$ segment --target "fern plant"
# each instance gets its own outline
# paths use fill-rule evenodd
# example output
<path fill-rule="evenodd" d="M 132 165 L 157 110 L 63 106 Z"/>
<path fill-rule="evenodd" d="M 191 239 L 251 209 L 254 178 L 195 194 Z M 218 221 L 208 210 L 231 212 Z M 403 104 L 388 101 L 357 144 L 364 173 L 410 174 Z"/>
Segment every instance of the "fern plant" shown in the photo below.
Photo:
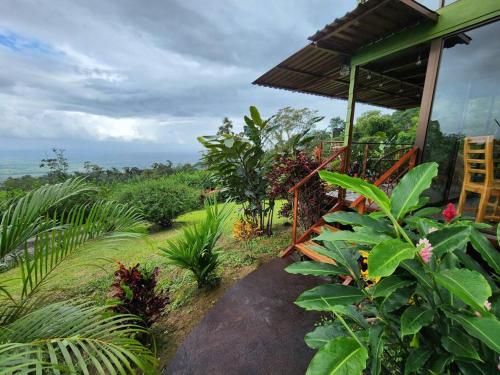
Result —
<path fill-rule="evenodd" d="M 231 207 L 229 203 L 218 205 L 215 198 L 208 198 L 205 202 L 205 211 L 206 215 L 204 219 L 200 224 L 196 224 L 183 230 L 182 235 L 177 239 L 167 241 L 166 247 L 160 248 L 167 259 L 167 263 L 191 271 L 196 279 L 199 288 L 206 286 L 212 285 L 218 280 L 215 276 L 215 271 L 219 263 L 218 252 L 216 248 L 216 244 L 223 232 L 223 228 L 231 213 Z"/>
<path fill-rule="evenodd" d="M 66 259 L 92 241 L 100 241 L 103 245 L 133 237 L 142 236 L 145 232 L 145 225 L 137 212 L 122 205 L 107 201 L 97 202 L 89 207 L 85 205 L 74 205 L 68 212 L 48 214 L 54 206 L 71 197 L 95 189 L 80 179 L 73 179 L 59 184 L 43 186 L 25 195 L 9 206 L 3 213 L 0 225 L 0 257 L 16 254 L 19 261 L 19 285 L 15 291 L 5 285 L 0 286 L 0 374 L 60 373 L 135 374 L 137 368 L 148 375 L 154 373 L 156 364 L 154 354 L 136 340 L 135 336 L 146 332 L 144 328 L 136 324 L 138 318 L 129 314 L 109 314 L 109 306 L 100 306 L 81 300 L 71 300 L 42 306 L 38 293 L 50 277 Z"/>
<path fill-rule="evenodd" d="M 404 176 L 389 197 L 377 187 L 362 180 L 337 173 L 321 172 L 321 177 L 327 182 L 356 192 L 375 202 L 381 211 L 367 215 L 360 215 L 354 212 L 334 212 L 323 217 L 326 221 L 352 227 L 352 230 L 324 231 L 316 239 L 325 245 L 314 249 L 332 259 L 336 264 L 305 262 L 293 264 L 287 268 L 287 272 L 323 276 L 348 275 L 352 285 L 329 284 L 321 285 L 300 295 L 295 304 L 309 310 L 324 311 L 333 314 L 333 323 L 318 327 L 306 336 L 307 344 L 318 351 L 308 367 L 308 374 L 368 374 L 377 375 L 388 371 L 387 363 L 388 354 L 396 347 L 403 358 L 404 368 L 398 369 L 405 374 L 484 374 L 495 373 L 500 351 L 499 290 L 500 254 L 478 230 L 486 225 L 460 219 L 451 205 L 443 212 L 444 222 L 432 218 L 441 210 L 431 207 L 423 207 L 428 200 L 420 195 L 429 187 L 438 170 L 436 162 L 418 165 Z M 360 257 L 367 263 L 367 271 L 360 267 Z"/>

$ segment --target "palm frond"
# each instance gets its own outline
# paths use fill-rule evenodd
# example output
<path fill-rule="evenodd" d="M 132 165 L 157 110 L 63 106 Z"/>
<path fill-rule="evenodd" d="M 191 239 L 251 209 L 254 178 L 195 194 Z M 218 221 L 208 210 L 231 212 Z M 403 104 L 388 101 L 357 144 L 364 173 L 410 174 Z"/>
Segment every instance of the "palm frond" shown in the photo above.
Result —
<path fill-rule="evenodd" d="M 50 228 L 40 232 L 35 236 L 31 249 L 25 241 L 24 254 L 18 257 L 22 288 L 18 303 L 6 302 L 0 310 L 0 322 L 6 323 L 13 320 L 29 307 L 29 300 L 48 279 L 56 268 L 73 253 L 90 241 L 98 241 L 112 242 L 144 235 L 146 231 L 145 224 L 140 215 L 136 210 L 111 201 L 103 201 L 94 203 L 91 207 L 84 206 L 76 206 L 59 218 L 55 215 L 51 218 L 44 221 L 45 225 Z M 6 295 L 5 291 L 0 288 L 0 294 Z"/>
<path fill-rule="evenodd" d="M 85 374 L 135 374 L 135 368 L 139 368 L 144 374 L 154 374 L 156 363 L 155 354 L 135 340 L 135 336 L 148 333 L 143 326 L 137 324 L 137 317 L 126 314 L 110 314 L 107 306 L 95 306 L 95 303 L 74 300 L 49 305 L 30 313 L 10 324 L 0 328 L 0 373 L 10 373 L 21 374 L 42 373 L 44 369 L 50 369 L 55 373 L 77 373 L 76 369 Z"/>
<path fill-rule="evenodd" d="M 76 178 L 54 185 L 46 185 L 26 194 L 11 204 L 3 213 L 0 224 L 0 258 L 16 250 L 41 230 L 47 229 L 42 216 L 52 207 L 64 200 L 87 191 L 92 191 L 96 189 L 90 186 L 82 178 Z"/>
<path fill-rule="evenodd" d="M 205 209 L 206 215 L 204 219 L 200 224 L 185 228 L 180 238 L 166 242 L 166 247 L 160 248 L 167 259 L 167 263 L 182 268 L 190 270 L 194 275 L 198 283 L 199 287 L 210 283 L 210 279 L 218 264 L 218 253 L 215 248 L 216 244 L 223 232 L 224 225 L 227 221 L 232 212 L 230 203 L 226 203 L 222 205 L 218 205 L 215 198 L 208 198 L 205 203 Z"/>

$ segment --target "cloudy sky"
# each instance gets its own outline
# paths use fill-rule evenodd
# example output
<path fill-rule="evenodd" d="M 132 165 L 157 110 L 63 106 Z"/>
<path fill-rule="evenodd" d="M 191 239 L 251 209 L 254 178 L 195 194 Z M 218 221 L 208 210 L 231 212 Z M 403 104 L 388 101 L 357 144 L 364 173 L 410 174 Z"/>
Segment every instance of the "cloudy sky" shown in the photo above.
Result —
<path fill-rule="evenodd" d="M 66 0 L 1 0 L 0 7 L 0 148 L 11 150 L 57 147 L 70 148 L 85 148 L 89 153 L 105 149 L 191 151 L 200 148 L 195 139 L 199 135 L 214 133 L 224 116 L 228 116 L 238 125 L 250 105 L 257 105 L 265 117 L 285 106 L 309 107 L 328 117 L 345 116 L 346 102 L 252 86 L 253 80 L 307 43 L 307 37 L 327 23 L 355 7 L 356 0 L 198 0 Z"/>

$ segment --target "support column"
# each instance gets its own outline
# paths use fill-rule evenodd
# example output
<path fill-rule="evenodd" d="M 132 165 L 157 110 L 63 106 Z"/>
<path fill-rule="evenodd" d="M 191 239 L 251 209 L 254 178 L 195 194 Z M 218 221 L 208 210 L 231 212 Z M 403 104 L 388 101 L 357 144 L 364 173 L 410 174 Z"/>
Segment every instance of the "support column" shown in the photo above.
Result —
<path fill-rule="evenodd" d="M 434 97 L 435 89 L 437 81 L 443 45 L 443 38 L 432 40 L 429 55 L 423 92 L 420 109 L 419 118 L 416 134 L 415 145 L 419 150 L 419 155 L 418 159 L 420 163 L 422 157 L 428 126 L 432 112 L 432 108 Z"/>
<path fill-rule="evenodd" d="M 354 121 L 356 94 L 355 85 L 356 87 L 356 81 L 358 70 L 358 66 L 351 66 L 349 91 L 348 102 L 347 115 L 345 128 L 344 141 L 344 146 L 348 147 L 345 157 L 345 164 L 347 169 L 346 172 L 348 172 L 349 165 L 351 153 L 352 138 L 353 132 Z"/>

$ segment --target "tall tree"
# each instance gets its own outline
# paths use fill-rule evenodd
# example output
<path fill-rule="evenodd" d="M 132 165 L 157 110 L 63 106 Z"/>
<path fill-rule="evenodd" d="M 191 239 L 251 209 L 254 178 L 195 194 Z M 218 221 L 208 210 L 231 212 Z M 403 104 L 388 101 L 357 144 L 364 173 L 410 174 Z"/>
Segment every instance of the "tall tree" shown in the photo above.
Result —
<path fill-rule="evenodd" d="M 329 129 L 331 134 L 332 139 L 342 136 L 344 132 L 345 126 L 345 120 L 338 116 L 330 119 L 329 125 Z"/>
<path fill-rule="evenodd" d="M 231 120 L 227 117 L 224 117 L 222 125 L 218 128 L 217 135 L 229 134 L 233 134 L 233 124 Z"/>
<path fill-rule="evenodd" d="M 42 168 L 48 168 L 48 175 L 50 182 L 54 183 L 63 181 L 68 178 L 68 174 L 69 164 L 67 159 L 64 154 L 65 150 L 64 149 L 60 149 L 53 147 L 52 151 L 54 155 L 52 158 L 48 157 L 41 160 L 39 167 Z"/>

